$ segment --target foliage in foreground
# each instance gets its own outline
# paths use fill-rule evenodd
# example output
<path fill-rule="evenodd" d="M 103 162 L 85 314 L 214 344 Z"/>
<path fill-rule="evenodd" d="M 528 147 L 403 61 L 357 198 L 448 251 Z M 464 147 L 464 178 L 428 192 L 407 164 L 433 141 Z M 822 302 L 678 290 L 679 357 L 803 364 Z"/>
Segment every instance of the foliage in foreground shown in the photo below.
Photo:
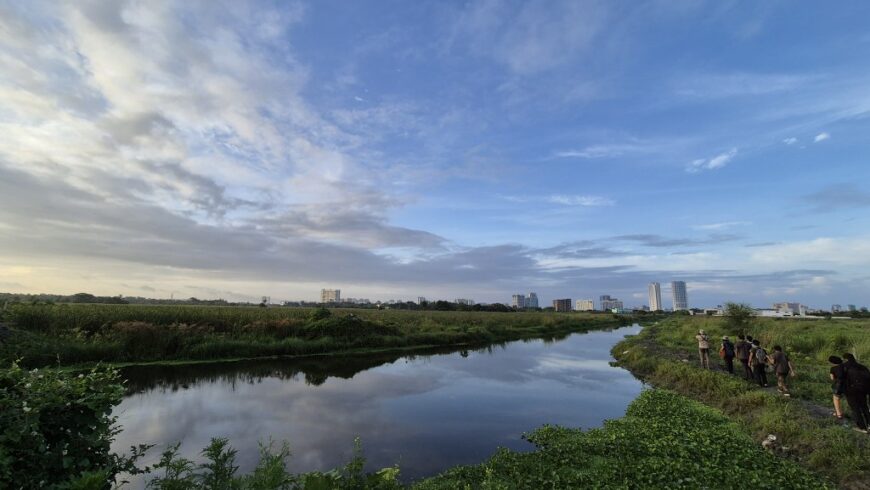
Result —
<path fill-rule="evenodd" d="M 76 375 L 50 370 L 25 370 L 14 363 L 10 368 L 0 370 L 0 488 L 35 488 L 103 488 L 114 475 L 121 471 L 135 473 L 134 461 L 148 448 L 144 447 L 132 448 L 132 459 L 109 454 L 110 444 L 116 431 L 113 427 L 115 420 L 110 415 L 112 407 L 120 402 L 124 392 L 114 370 L 96 369 Z"/>
<path fill-rule="evenodd" d="M 830 324 L 825 321 L 783 322 L 753 320 L 751 333 L 760 338 L 765 345 L 780 344 L 796 353 L 791 356 L 800 375 L 789 382 L 793 396 L 789 399 L 762 391 L 754 384 L 721 371 L 706 370 L 698 368 L 694 345 L 688 347 L 682 337 L 686 336 L 693 342 L 691 334 L 704 327 L 711 336 L 729 333 L 725 324 L 718 319 L 697 319 L 684 318 L 668 320 L 646 328 L 638 335 L 627 339 L 613 347 L 613 353 L 620 363 L 652 385 L 673 390 L 721 410 L 736 421 L 758 443 L 769 434 L 775 434 L 781 443 L 790 449 L 788 456 L 808 468 L 828 477 L 846 487 L 865 488 L 870 479 L 870 443 L 866 435 L 856 433 L 836 423 L 832 417 L 816 418 L 798 398 L 809 390 L 803 384 L 822 383 L 806 373 L 810 372 L 817 356 L 832 346 L 825 342 L 808 342 L 807 339 L 827 339 L 859 346 L 867 339 L 861 335 L 862 325 L 856 323 Z M 689 362 L 674 360 L 687 355 Z M 829 394 L 824 401 L 830 403 Z"/>
<path fill-rule="evenodd" d="M 419 490 L 470 488 L 493 489 L 538 488 L 727 488 L 731 487 L 809 489 L 829 488 L 828 484 L 799 466 L 765 452 L 733 423 L 719 412 L 670 391 L 649 390 L 642 393 L 630 406 L 624 418 L 605 422 L 604 427 L 587 431 L 549 426 L 537 430 L 526 437 L 539 449 L 528 454 L 502 449 L 484 464 L 455 468 L 415 486 Z"/>

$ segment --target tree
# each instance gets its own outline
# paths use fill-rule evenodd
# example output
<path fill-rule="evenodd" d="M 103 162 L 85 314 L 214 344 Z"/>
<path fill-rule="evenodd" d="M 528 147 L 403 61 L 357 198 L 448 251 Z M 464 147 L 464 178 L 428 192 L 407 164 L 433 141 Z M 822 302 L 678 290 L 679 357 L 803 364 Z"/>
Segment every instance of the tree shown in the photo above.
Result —
<path fill-rule="evenodd" d="M 728 325 L 739 333 L 745 333 L 745 329 L 750 325 L 752 317 L 755 315 L 754 310 L 750 305 L 743 303 L 728 302 L 725 306 L 724 316 Z"/>

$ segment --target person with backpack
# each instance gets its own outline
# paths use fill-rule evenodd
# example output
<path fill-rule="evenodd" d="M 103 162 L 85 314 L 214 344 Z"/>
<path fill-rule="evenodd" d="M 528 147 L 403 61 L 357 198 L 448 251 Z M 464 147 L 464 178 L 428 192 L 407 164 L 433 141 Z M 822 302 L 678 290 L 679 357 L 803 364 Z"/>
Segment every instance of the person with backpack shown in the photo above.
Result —
<path fill-rule="evenodd" d="M 751 380 L 753 376 L 752 370 L 749 365 L 749 358 L 751 346 L 751 343 L 746 341 L 744 335 L 740 334 L 734 348 L 735 350 L 736 356 L 744 368 L 744 378 L 747 380 Z"/>
<path fill-rule="evenodd" d="M 695 337 L 698 343 L 699 358 L 701 364 L 704 369 L 709 369 L 709 352 L 710 346 L 708 337 L 704 330 L 699 330 L 698 334 Z"/>
<path fill-rule="evenodd" d="M 789 375 L 793 377 L 796 376 L 796 372 L 788 357 L 783 351 L 782 347 L 776 344 L 773 348 L 774 352 L 771 358 L 771 360 L 777 380 L 777 387 L 779 392 L 785 396 L 790 396 L 786 381 Z"/>
<path fill-rule="evenodd" d="M 760 387 L 768 387 L 768 382 L 766 374 L 767 354 L 765 350 L 760 345 L 760 343 L 757 339 L 753 341 L 753 349 L 750 355 L 750 364 L 752 367 L 756 382 L 758 383 Z"/>
<path fill-rule="evenodd" d="M 842 356 L 846 361 L 842 364 L 843 368 L 843 373 L 844 393 L 851 410 L 857 426 L 855 430 L 860 432 L 867 433 L 870 425 L 870 406 L 868 406 L 868 396 L 870 396 L 870 370 L 865 366 L 857 362 L 853 354 L 847 353 Z"/>
<path fill-rule="evenodd" d="M 722 343 L 720 347 L 719 352 L 720 357 L 724 360 L 726 365 L 726 369 L 729 374 L 734 374 L 733 360 L 735 356 L 735 345 L 730 341 L 728 336 L 722 336 Z"/>
<path fill-rule="evenodd" d="M 830 378 L 832 382 L 832 399 L 834 407 L 834 416 L 839 420 L 843 420 L 843 412 L 841 406 L 841 399 L 844 395 L 843 370 L 843 361 L 839 356 L 831 355 L 828 360 L 833 365 L 830 369 Z"/>

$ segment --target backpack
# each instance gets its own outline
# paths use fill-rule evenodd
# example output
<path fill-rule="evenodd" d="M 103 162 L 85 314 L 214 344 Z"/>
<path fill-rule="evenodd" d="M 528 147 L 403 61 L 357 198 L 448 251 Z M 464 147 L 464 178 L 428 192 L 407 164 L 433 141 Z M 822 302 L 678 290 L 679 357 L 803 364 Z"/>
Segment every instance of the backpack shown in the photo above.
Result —
<path fill-rule="evenodd" d="M 865 365 L 857 364 L 848 367 L 845 378 L 846 380 L 846 387 L 850 392 L 861 393 L 866 393 L 870 392 L 870 371 Z"/>
<path fill-rule="evenodd" d="M 755 355 L 754 360 L 755 365 L 762 365 L 766 364 L 767 358 L 767 353 L 762 347 L 758 347 L 755 351 Z"/>

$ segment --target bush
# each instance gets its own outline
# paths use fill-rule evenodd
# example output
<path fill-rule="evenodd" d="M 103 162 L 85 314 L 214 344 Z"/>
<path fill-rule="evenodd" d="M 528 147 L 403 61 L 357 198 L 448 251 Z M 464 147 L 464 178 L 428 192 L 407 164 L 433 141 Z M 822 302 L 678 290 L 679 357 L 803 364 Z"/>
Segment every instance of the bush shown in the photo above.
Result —
<path fill-rule="evenodd" d="M 24 370 L 16 363 L 0 372 L 0 488 L 49 488 L 74 482 L 102 481 L 104 487 L 120 471 L 132 471 L 132 460 L 126 460 L 109 454 L 110 445 L 116 430 L 113 426 L 115 419 L 110 416 L 112 407 L 121 401 L 124 391 L 118 380 L 118 372 L 108 369 L 96 369 L 76 375 L 52 370 Z M 134 459 L 147 448 L 143 446 L 134 450 Z"/>

